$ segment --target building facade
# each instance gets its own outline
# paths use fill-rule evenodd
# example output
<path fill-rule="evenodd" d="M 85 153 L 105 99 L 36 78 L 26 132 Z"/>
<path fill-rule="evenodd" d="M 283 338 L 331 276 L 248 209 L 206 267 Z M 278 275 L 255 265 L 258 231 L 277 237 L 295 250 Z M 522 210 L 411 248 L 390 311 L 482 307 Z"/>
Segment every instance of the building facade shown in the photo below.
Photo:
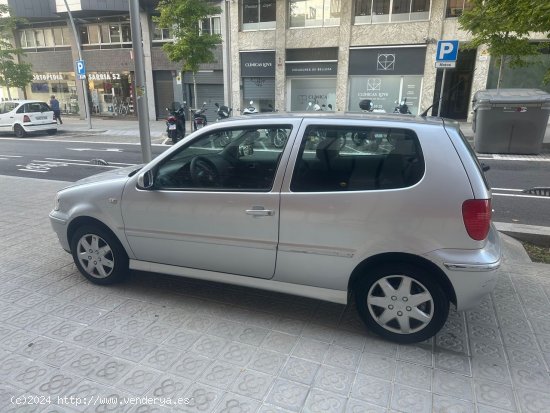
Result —
<path fill-rule="evenodd" d="M 376 109 L 392 113 L 397 102 L 406 98 L 412 113 L 417 114 L 438 101 L 443 86 L 441 116 L 464 120 L 470 116 L 472 95 L 478 90 L 495 86 L 498 71 L 483 47 L 476 50 L 460 48 L 455 69 L 448 69 L 443 83 L 442 69 L 435 69 L 436 40 L 458 39 L 464 47 L 470 36 L 459 29 L 457 18 L 468 5 L 468 0 L 235 0 L 218 2 L 223 12 L 202 22 L 202 29 L 221 34 L 223 42 L 216 50 L 216 63 L 202 66 L 197 76 L 197 97 L 193 96 L 192 75 L 180 73 L 181 64 L 170 62 L 162 49 L 162 44 L 173 40 L 169 29 L 156 27 L 153 20 L 157 0 L 140 0 L 149 112 L 152 118 L 162 118 L 173 101 L 185 101 L 198 106 L 204 102 L 212 109 L 216 102 L 229 104 L 237 115 L 252 101 L 259 111 L 304 111 L 316 104 L 328 110 L 360 112 L 359 100 L 371 98 Z M 84 82 L 75 78 L 74 61 L 78 59 L 77 48 L 63 0 L 3 0 L 8 2 L 15 15 L 27 18 L 30 22 L 16 32 L 16 42 L 27 53 L 22 59 L 33 64 L 34 80 L 25 90 L 26 97 L 47 100 L 52 93 L 56 95 L 66 113 L 82 113 L 84 91 L 90 96 L 92 114 L 106 116 L 135 116 L 134 68 L 127 0 L 69 0 L 75 20 L 88 76 Z M 530 67 L 531 76 L 520 76 L 517 70 L 504 67 L 502 87 L 542 87 L 543 62 Z M 541 58 L 550 61 L 546 52 Z M 432 113 L 437 114 L 437 103 Z"/>

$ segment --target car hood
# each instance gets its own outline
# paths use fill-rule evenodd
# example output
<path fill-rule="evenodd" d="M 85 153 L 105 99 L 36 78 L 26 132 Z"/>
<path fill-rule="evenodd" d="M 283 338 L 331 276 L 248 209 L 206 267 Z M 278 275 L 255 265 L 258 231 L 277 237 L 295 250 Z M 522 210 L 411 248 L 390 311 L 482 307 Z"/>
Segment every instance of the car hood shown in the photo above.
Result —
<path fill-rule="evenodd" d="M 94 175 L 88 177 L 77 181 L 66 188 L 95 183 L 107 181 L 119 180 L 124 182 L 131 176 L 132 172 L 135 172 L 143 167 L 141 163 L 140 165 L 135 165 L 122 168 L 119 168 Z"/>

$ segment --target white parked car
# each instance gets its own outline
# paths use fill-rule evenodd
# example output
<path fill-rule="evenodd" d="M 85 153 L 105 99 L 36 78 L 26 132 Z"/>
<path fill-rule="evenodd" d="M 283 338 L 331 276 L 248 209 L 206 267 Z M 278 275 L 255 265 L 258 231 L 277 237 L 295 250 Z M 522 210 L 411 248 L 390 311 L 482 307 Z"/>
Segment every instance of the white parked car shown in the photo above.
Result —
<path fill-rule="evenodd" d="M 57 122 L 54 118 L 54 113 L 47 103 L 41 101 L 31 100 L 19 100 L 15 101 L 6 101 L 0 102 L 0 132 L 13 132 L 17 138 L 23 138 L 27 133 L 43 131 L 51 135 L 57 133 Z"/>
<path fill-rule="evenodd" d="M 447 319 L 450 302 L 460 310 L 474 307 L 496 284 L 501 257 L 499 236 L 491 223 L 491 193 L 481 166 L 455 122 L 396 115 L 275 114 L 236 118 L 200 129 L 142 167 L 103 173 L 80 181 L 58 192 L 50 219 L 63 248 L 71 253 L 80 272 L 92 282 L 105 285 L 119 280 L 132 269 L 198 278 L 259 288 L 342 303 L 354 297 L 358 312 L 369 329 L 389 339 L 404 343 L 427 340 L 441 329 Z M 287 139 L 284 145 L 274 146 L 270 138 L 274 130 L 283 131 Z M 220 146 L 220 136 L 229 137 L 229 142 Z"/>

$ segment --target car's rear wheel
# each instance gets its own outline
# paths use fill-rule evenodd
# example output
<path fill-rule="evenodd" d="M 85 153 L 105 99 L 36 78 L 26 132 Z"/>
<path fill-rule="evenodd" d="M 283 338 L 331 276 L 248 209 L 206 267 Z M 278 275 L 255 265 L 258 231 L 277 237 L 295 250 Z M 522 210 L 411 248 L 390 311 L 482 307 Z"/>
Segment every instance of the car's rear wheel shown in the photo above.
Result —
<path fill-rule="evenodd" d="M 449 300 L 434 274 L 419 266 L 408 264 L 385 264 L 372 269 L 364 278 L 359 281 L 355 290 L 355 297 L 357 309 L 364 322 L 370 330 L 387 339 L 401 343 L 412 343 L 427 340 L 438 332 L 444 326 L 449 310 Z"/>
<path fill-rule="evenodd" d="M 22 138 L 26 136 L 26 132 L 22 126 L 17 124 L 14 127 L 14 133 L 17 138 Z"/>
<path fill-rule="evenodd" d="M 129 263 L 128 257 L 124 249 L 116 237 L 106 230 L 98 226 L 85 225 L 78 228 L 73 235 L 71 241 L 71 250 L 74 261 L 80 272 L 89 280 L 97 284 L 111 284 L 119 281 L 127 274 Z"/>
<path fill-rule="evenodd" d="M 48 131 L 47 129 L 47 134 L 49 135 L 53 135 L 57 134 L 57 129 L 49 129 Z"/>

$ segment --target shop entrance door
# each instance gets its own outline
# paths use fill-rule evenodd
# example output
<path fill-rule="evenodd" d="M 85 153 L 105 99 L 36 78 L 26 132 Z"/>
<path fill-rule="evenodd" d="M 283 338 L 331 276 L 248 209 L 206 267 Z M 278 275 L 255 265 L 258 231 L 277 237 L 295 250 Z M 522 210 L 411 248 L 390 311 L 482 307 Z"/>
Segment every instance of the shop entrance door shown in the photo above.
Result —
<path fill-rule="evenodd" d="M 463 120 L 467 119 L 476 55 L 476 50 L 459 50 L 456 67 L 455 69 L 447 69 L 441 111 L 441 116 L 457 120 Z M 438 103 L 441 87 L 443 69 L 438 69 L 435 88 L 434 99 L 434 106 L 431 113 L 437 117 Z"/>

